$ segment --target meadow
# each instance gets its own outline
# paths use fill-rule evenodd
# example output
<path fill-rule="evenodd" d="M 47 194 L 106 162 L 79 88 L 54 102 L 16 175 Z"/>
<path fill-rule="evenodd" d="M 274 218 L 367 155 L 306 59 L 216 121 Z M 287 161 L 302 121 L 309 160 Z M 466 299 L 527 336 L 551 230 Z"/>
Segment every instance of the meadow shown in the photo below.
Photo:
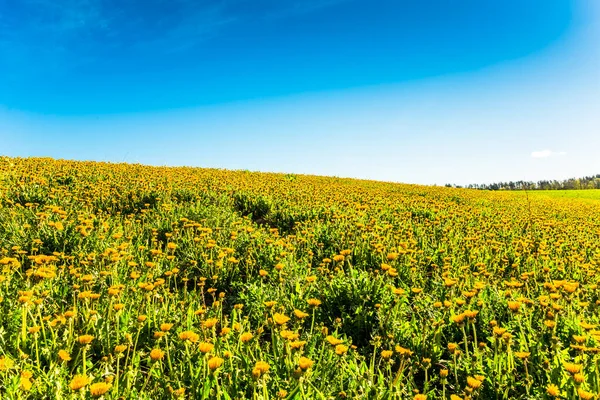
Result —
<path fill-rule="evenodd" d="M 598 289 L 600 260 L 600 197 L 596 190 L 583 193 L 480 191 L 299 175 L 68 161 L 39 158 L 2 158 L 0 164 L 0 397 L 4 399 L 417 399 L 596 399 L 600 391 L 600 322 Z"/>
<path fill-rule="evenodd" d="M 558 199 L 558 198 L 567 199 L 585 199 L 599 201 L 600 199 L 600 190 L 547 190 L 545 191 L 536 191 L 532 192 L 534 196 L 538 196 L 547 197 Z"/>

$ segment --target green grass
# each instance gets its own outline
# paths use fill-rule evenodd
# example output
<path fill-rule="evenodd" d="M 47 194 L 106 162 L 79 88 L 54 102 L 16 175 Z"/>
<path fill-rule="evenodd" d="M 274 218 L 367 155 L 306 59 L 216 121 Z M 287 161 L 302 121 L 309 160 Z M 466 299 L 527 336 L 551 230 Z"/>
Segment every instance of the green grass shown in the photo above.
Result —
<path fill-rule="evenodd" d="M 528 191 L 529 195 L 534 196 L 551 198 L 568 199 L 579 199 L 600 200 L 600 189 L 589 189 L 587 190 L 558 190 L 536 191 Z"/>
<path fill-rule="evenodd" d="M 595 398 L 600 391 L 600 205 L 598 191 L 524 192 L 484 191 L 309 176 L 52 160 L 0 158 L 0 399 L 188 399 L 383 399 L 388 400 L 455 399 L 550 399 L 556 385 L 562 399 Z"/>

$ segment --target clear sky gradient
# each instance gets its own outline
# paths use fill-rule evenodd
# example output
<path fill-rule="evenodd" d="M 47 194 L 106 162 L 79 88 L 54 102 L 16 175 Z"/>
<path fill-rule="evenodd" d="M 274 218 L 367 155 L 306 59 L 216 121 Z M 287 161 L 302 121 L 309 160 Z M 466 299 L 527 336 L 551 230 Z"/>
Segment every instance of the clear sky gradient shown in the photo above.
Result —
<path fill-rule="evenodd" d="M 49 156 L 57 158 L 136 162 L 157 165 L 180 165 L 343 176 L 425 184 L 461 184 L 513 180 L 558 179 L 600 173 L 600 3 L 596 0 L 432 0 L 416 1 L 384 0 L 225 0 L 215 1 L 171 0 L 123 1 L 103 0 L 0 0 L 0 154 L 15 156 Z"/>

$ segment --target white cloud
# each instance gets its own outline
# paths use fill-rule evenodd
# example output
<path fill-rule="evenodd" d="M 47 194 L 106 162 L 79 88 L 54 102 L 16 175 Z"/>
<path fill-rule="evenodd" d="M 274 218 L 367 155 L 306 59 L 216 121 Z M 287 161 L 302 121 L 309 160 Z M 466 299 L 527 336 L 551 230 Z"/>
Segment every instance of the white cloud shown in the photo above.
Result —
<path fill-rule="evenodd" d="M 538 151 L 534 151 L 531 153 L 531 157 L 534 158 L 546 158 L 556 156 L 561 156 L 567 154 L 564 152 L 557 152 L 547 149 L 543 149 L 545 150 Z"/>

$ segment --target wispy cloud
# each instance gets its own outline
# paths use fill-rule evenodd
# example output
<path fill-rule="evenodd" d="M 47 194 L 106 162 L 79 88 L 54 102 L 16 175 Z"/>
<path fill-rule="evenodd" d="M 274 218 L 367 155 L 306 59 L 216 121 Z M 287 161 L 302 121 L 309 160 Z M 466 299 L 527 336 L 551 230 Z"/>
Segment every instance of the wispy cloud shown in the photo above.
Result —
<path fill-rule="evenodd" d="M 348 1 L 349 0 L 294 0 L 296 1 L 273 2 L 274 7 L 273 7 L 266 13 L 261 16 L 265 19 L 271 19 L 284 18 L 290 16 L 307 14 L 313 12 Z"/>
<path fill-rule="evenodd" d="M 566 154 L 567 153 L 562 151 L 558 152 L 547 149 L 546 149 L 538 151 L 534 151 L 531 153 L 531 157 L 536 159 L 553 157 L 558 156 L 562 156 Z"/>
<path fill-rule="evenodd" d="M 314 12 L 322 8 L 331 6 L 348 0 L 292 0 L 288 1 L 272 0 L 224 0 L 217 2 L 199 2 L 195 0 L 149 0 L 142 2 L 125 2 L 113 0 L 0 0 L 0 73 L 23 75 L 28 72 L 22 68 L 29 64 L 32 72 L 50 68 L 63 69 L 82 62 L 92 62 L 96 59 L 109 56 L 118 51 L 127 53 L 151 51 L 158 55 L 184 51 L 220 33 L 229 26 L 239 23 L 283 18 Z"/>

